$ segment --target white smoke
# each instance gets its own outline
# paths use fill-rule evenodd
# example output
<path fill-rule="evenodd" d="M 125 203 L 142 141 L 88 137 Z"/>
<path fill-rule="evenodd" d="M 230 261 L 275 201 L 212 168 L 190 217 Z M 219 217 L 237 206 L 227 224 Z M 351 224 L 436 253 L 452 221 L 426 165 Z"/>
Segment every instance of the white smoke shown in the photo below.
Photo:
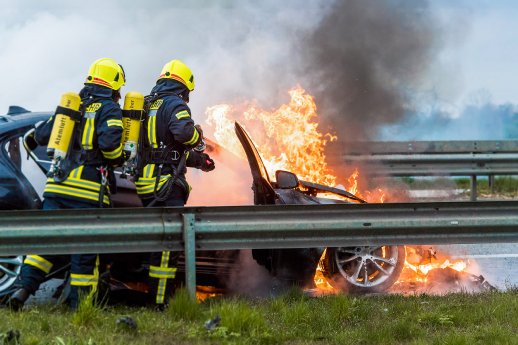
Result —
<path fill-rule="evenodd" d="M 325 0 L 312 0 L 301 6 L 296 0 L 282 1 L 174 1 L 94 1 L 82 2 L 56 1 L 44 3 L 36 0 L 18 1 L 0 0 L 0 40 L 2 47 L 0 54 L 1 82 L 0 113 L 5 113 L 9 105 L 19 105 L 33 111 L 46 111 L 54 109 L 64 91 L 80 91 L 90 63 L 99 57 L 112 57 L 124 66 L 128 81 L 121 93 L 135 90 L 147 94 L 153 86 L 163 64 L 174 58 L 182 59 L 194 71 L 196 88 L 191 98 L 191 104 L 196 122 L 202 123 L 206 106 L 225 101 L 256 98 L 267 103 L 285 96 L 285 92 L 278 92 L 293 86 L 299 81 L 293 69 L 297 39 L 316 26 L 328 7 Z"/>

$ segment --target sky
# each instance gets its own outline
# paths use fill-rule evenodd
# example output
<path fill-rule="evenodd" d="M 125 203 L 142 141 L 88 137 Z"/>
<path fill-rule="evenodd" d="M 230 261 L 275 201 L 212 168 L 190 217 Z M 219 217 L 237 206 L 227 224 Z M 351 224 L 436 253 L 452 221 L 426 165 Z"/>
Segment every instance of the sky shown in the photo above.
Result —
<path fill-rule="evenodd" d="M 332 113 L 331 104 L 342 111 L 329 91 L 312 71 L 326 68 L 315 57 L 326 56 L 316 40 L 309 47 L 307 38 L 322 29 L 327 20 L 332 30 L 347 30 L 347 24 L 333 26 L 329 21 L 335 11 L 355 11 L 355 17 L 370 19 L 368 23 L 390 23 L 387 19 L 404 20 L 413 25 L 401 27 L 419 31 L 421 19 L 430 45 L 420 64 L 410 59 L 409 71 L 418 68 L 422 71 L 417 78 L 402 77 L 404 65 L 382 64 L 381 79 L 406 97 L 401 115 L 388 119 L 385 113 L 375 122 L 375 130 L 353 130 L 370 139 L 500 139 L 515 135 L 506 133 L 506 121 L 514 117 L 518 98 L 515 82 L 518 71 L 518 3 L 507 0 L 442 0 L 428 1 L 380 0 L 359 2 L 354 0 L 216 1 L 203 0 L 187 1 L 76 1 L 0 0 L 0 41 L 3 47 L 0 53 L 0 113 L 6 113 L 9 105 L 19 105 L 33 111 L 48 111 L 54 109 L 62 93 L 68 91 L 79 91 L 91 62 L 100 57 L 112 57 L 124 66 L 128 79 L 121 93 L 133 90 L 147 94 L 154 84 L 163 64 L 174 58 L 182 59 L 194 71 L 196 87 L 190 103 L 196 122 L 204 123 L 206 108 L 215 104 L 255 100 L 266 108 L 274 108 L 287 101 L 287 90 L 299 84 L 314 93 L 323 115 Z M 365 26 L 355 25 L 355 31 L 348 33 L 344 46 L 351 44 L 355 37 L 369 38 L 377 33 Z M 377 45 L 400 44 L 406 37 L 377 40 Z M 499 124 L 489 132 L 485 121 L 493 116 Z M 348 130 L 342 122 L 331 122 L 337 132 Z M 366 65 L 377 71 L 381 60 L 372 60 Z M 348 115 L 352 119 L 362 118 L 355 113 Z M 381 3 L 385 3 L 387 11 L 380 10 Z M 315 44 L 320 54 L 314 54 Z M 415 22 L 407 18 L 415 15 Z"/>
<path fill-rule="evenodd" d="M 518 15 L 518 4 L 514 1 L 498 0 L 494 1 L 484 0 L 456 1 L 447 1 L 439 0 L 435 4 L 442 18 L 452 31 L 448 34 L 451 40 L 442 54 L 443 61 L 449 65 L 449 72 L 454 82 L 450 89 L 444 86 L 445 92 L 439 96 L 446 102 L 450 102 L 454 106 L 490 101 L 497 103 L 518 103 L 518 91 L 515 87 L 515 77 L 518 71 L 518 23 L 515 19 Z"/>

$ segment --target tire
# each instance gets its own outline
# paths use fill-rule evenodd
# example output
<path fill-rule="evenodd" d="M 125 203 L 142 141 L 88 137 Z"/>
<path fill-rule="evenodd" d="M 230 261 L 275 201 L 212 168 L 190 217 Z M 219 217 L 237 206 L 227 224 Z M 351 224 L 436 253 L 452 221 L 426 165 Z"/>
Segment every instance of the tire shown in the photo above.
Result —
<path fill-rule="evenodd" d="M 23 256 L 10 256 L 6 257 L 0 257 L 0 296 L 2 296 L 10 291 L 20 273 L 23 260 Z"/>
<path fill-rule="evenodd" d="M 360 246 L 356 247 L 349 247 L 327 248 L 325 256 L 323 260 L 323 274 L 332 286 L 346 293 L 366 294 L 367 293 L 379 293 L 387 291 L 398 279 L 404 266 L 406 255 L 404 246 Z"/>

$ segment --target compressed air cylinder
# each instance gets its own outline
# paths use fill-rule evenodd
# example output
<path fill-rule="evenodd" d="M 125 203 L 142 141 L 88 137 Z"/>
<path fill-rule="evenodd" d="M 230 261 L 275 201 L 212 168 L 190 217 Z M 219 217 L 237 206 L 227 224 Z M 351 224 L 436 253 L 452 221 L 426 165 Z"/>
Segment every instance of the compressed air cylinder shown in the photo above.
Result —
<path fill-rule="evenodd" d="M 56 161 L 65 159 L 67 155 L 73 135 L 76 120 L 80 119 L 79 107 L 80 109 L 81 99 L 77 93 L 71 92 L 67 92 L 62 95 L 60 103 L 56 111 L 54 122 L 47 148 L 47 153 L 50 158 Z"/>
<path fill-rule="evenodd" d="M 129 159 L 135 158 L 137 151 L 137 147 L 140 134 L 140 123 L 144 105 L 144 97 L 140 92 L 131 91 L 126 94 L 124 102 L 122 120 L 124 129 L 123 136 L 123 141 L 124 149 L 129 155 Z"/>

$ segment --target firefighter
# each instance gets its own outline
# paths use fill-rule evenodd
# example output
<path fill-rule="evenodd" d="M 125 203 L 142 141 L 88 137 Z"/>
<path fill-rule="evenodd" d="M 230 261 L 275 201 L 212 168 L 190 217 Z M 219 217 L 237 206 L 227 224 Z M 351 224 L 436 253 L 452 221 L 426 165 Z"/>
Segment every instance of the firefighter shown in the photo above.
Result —
<path fill-rule="evenodd" d="M 140 172 L 135 182 L 137 192 L 145 207 L 158 206 L 184 206 L 187 201 L 191 188 L 185 179 L 186 167 L 192 167 L 208 172 L 215 168 L 214 162 L 204 151 L 203 133 L 200 126 L 195 124 L 191 116 L 191 112 L 188 106 L 190 92 L 194 90 L 194 77 L 189 67 L 179 60 L 172 60 L 165 64 L 150 95 L 146 96 L 147 120 L 145 121 L 143 133 L 139 147 L 141 159 Z M 176 271 L 175 264 L 177 255 L 171 252 L 151 253 L 149 275 L 153 301 L 160 310 L 166 303 L 165 298 L 170 290 L 171 280 L 175 277 Z"/>
<path fill-rule="evenodd" d="M 84 86 L 77 97 L 78 109 L 81 102 L 76 120 L 77 124 L 72 131 L 70 144 L 65 143 L 64 147 L 71 149 L 64 160 L 60 162 L 59 173 L 52 175 L 55 169 L 51 168 L 44 190 L 43 210 L 109 207 L 111 202 L 110 197 L 110 181 L 114 181 L 113 168 L 123 163 L 121 140 L 123 130 L 121 109 L 118 102 L 121 97 L 120 90 L 125 83 L 125 75 L 122 66 L 111 58 L 102 58 L 97 60 L 90 66 Z M 70 282 L 71 286 L 70 305 L 73 310 L 77 308 L 80 295 L 93 293 L 97 290 L 99 257 L 95 254 L 74 254 L 69 256 L 57 255 L 28 255 L 24 261 L 18 283 L 19 289 L 9 298 L 8 305 L 15 310 L 19 310 L 30 295 L 35 293 L 41 283 L 45 280 L 45 276 L 59 265 L 70 262 Z M 55 128 L 55 119 L 62 113 L 74 114 L 75 112 L 58 107 L 55 115 L 35 130 L 31 141 L 38 145 L 50 145 L 49 141 Z"/>

